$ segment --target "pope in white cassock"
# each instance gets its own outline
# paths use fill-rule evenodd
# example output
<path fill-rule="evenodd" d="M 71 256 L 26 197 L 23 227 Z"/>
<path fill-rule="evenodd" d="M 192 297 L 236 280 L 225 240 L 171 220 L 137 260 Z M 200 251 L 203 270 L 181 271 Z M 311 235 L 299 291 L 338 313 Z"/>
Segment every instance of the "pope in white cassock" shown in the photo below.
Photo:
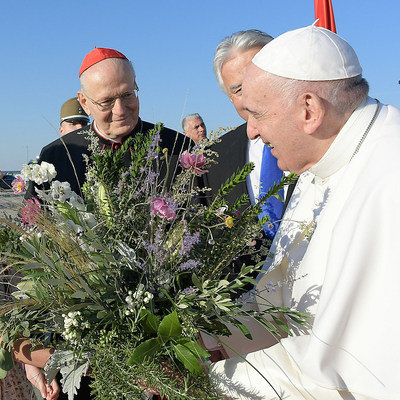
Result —
<path fill-rule="evenodd" d="M 307 330 L 292 327 L 293 335 L 266 349 L 213 364 L 211 374 L 223 393 L 232 398 L 249 399 L 315 399 L 320 400 L 343 399 L 400 399 L 400 319 L 397 312 L 400 301 L 400 259 L 398 254 L 400 221 L 400 195 L 399 170 L 400 148 L 400 110 L 368 97 L 368 84 L 362 77 L 362 70 L 355 52 L 346 41 L 330 31 L 313 25 L 283 34 L 266 45 L 253 59 L 243 81 L 243 106 L 249 111 L 248 134 L 250 140 L 260 136 L 265 143 L 269 143 L 281 169 L 296 172 L 300 177 L 272 246 L 271 256 L 265 265 L 269 272 L 258 281 L 257 289 L 262 290 L 270 280 L 285 282 L 280 290 L 271 300 L 311 315 L 311 327 Z"/>

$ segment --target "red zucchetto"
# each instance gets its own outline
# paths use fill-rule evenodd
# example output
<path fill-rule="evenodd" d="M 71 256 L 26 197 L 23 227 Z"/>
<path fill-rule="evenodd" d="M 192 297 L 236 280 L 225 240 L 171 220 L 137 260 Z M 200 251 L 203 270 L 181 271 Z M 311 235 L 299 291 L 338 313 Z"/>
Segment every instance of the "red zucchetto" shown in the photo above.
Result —
<path fill-rule="evenodd" d="M 96 48 L 88 53 L 85 57 L 82 63 L 81 67 L 79 71 L 79 79 L 83 72 L 95 64 L 103 60 L 110 58 L 119 58 L 128 59 L 125 55 L 118 51 L 113 49 L 105 48 Z"/>

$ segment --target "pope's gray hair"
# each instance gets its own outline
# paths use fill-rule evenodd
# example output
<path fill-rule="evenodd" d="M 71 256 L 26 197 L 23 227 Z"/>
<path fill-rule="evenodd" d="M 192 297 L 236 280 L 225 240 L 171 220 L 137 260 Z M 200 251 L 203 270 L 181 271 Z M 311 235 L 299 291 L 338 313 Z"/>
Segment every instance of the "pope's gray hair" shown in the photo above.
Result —
<path fill-rule="evenodd" d="M 308 92 L 313 92 L 326 101 L 334 108 L 337 113 L 342 114 L 354 111 L 362 102 L 367 97 L 369 90 L 369 83 L 360 75 L 355 77 L 337 80 L 325 81 L 302 81 L 280 77 L 266 72 L 268 83 L 268 89 L 276 93 L 282 94 L 283 106 L 289 106 L 302 94 Z"/>
<path fill-rule="evenodd" d="M 116 64 L 119 63 L 124 62 L 132 72 L 134 81 L 136 80 L 136 74 L 133 65 L 131 61 L 127 59 L 117 58 L 109 58 L 110 62 L 112 62 Z M 82 93 L 83 92 L 85 92 L 84 82 L 85 80 L 85 74 L 87 71 L 87 70 L 83 72 L 80 78 L 80 84 Z"/>
<path fill-rule="evenodd" d="M 203 118 L 197 113 L 193 113 L 188 115 L 182 120 L 182 127 L 183 131 L 185 131 L 187 127 L 187 121 L 191 119 L 200 119 L 204 122 Z"/>
<path fill-rule="evenodd" d="M 224 93 L 228 94 L 222 79 L 221 71 L 224 63 L 231 59 L 236 51 L 244 52 L 256 48 L 262 48 L 274 38 L 264 32 L 253 29 L 252 30 L 240 31 L 235 33 L 230 36 L 224 38 L 217 47 L 214 55 L 213 64 L 213 69 L 219 86 Z"/>

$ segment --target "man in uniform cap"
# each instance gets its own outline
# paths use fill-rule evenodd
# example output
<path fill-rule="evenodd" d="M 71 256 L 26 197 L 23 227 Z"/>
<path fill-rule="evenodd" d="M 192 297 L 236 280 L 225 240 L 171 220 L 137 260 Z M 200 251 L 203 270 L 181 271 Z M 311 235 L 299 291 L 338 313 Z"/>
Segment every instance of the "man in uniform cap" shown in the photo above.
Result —
<path fill-rule="evenodd" d="M 290 326 L 293 335 L 266 349 L 247 354 L 244 359 L 234 358 L 213 364 L 213 377 L 223 392 L 233 398 L 252 399 L 391 399 L 400 399 L 400 342 L 398 338 L 400 323 L 394 312 L 398 301 L 399 263 L 397 253 L 400 218 L 400 190 L 397 181 L 400 146 L 400 110 L 368 97 L 368 84 L 362 77 L 362 70 L 355 52 L 345 40 L 328 30 L 311 25 L 282 35 L 265 46 L 253 59 L 243 80 L 243 106 L 248 112 L 248 138 L 259 137 L 271 146 L 280 167 L 301 175 L 271 248 L 271 255 L 264 268 L 269 271 L 257 284 L 258 307 L 263 308 L 264 296 L 275 305 L 283 305 L 311 315 L 310 326 Z M 265 288 L 270 281 L 284 283 L 274 292 L 266 293 Z"/>
<path fill-rule="evenodd" d="M 85 181 L 86 164 L 84 160 L 84 155 L 90 156 L 91 152 L 89 148 L 90 141 L 89 136 L 95 139 L 99 149 L 117 150 L 127 138 L 132 137 L 139 132 L 144 133 L 153 128 L 154 124 L 142 120 L 139 116 L 139 105 L 138 88 L 134 69 L 130 61 L 119 51 L 106 48 L 96 48 L 87 54 L 82 63 L 79 73 L 81 89 L 78 93 L 78 99 L 86 114 L 93 116 L 93 122 L 89 128 L 85 127 L 58 139 L 43 148 L 39 158 L 39 162 L 44 161 L 54 164 L 57 172 L 57 180 L 69 182 L 72 190 L 81 195 L 81 188 Z M 172 165 L 177 164 L 180 153 L 189 147 L 190 138 L 164 127 L 161 131 L 161 147 L 169 150 L 169 159 Z M 27 192 L 27 197 L 35 194 L 32 181 Z M 161 176 L 167 171 L 165 167 L 160 172 Z M 170 171 L 176 170 L 173 166 Z"/>
<path fill-rule="evenodd" d="M 90 123 L 90 119 L 80 104 L 77 97 L 74 97 L 69 99 L 62 105 L 60 113 L 60 127 L 59 129 L 60 135 L 64 135 L 75 130 L 82 128 L 86 126 Z"/>

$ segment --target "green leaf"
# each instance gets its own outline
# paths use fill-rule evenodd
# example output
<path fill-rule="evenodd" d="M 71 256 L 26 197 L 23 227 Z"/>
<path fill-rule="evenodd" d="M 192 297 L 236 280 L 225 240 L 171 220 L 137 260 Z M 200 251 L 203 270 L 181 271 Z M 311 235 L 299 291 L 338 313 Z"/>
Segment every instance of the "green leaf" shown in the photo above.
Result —
<path fill-rule="evenodd" d="M 179 344 L 175 345 L 172 345 L 177 358 L 182 362 L 186 369 L 187 369 L 191 372 L 197 375 L 203 375 L 203 372 L 198 359 L 188 348 L 183 345 Z"/>
<path fill-rule="evenodd" d="M 249 330 L 248 329 L 244 324 L 239 321 L 235 319 L 232 320 L 232 321 L 235 326 L 239 329 L 244 336 L 251 340 L 252 340 L 252 337 Z"/>
<path fill-rule="evenodd" d="M 0 369 L 4 371 L 8 371 L 12 369 L 13 365 L 14 365 L 13 358 L 10 352 L 3 348 L 1 348 L 0 351 Z"/>
<path fill-rule="evenodd" d="M 204 328 L 207 332 L 211 330 L 215 331 L 220 335 L 224 336 L 228 336 L 232 334 L 230 330 L 221 322 L 217 320 L 211 321 L 199 320 L 197 325 L 200 327 Z"/>
<path fill-rule="evenodd" d="M 43 268 L 43 264 L 41 263 L 32 263 L 21 266 L 20 268 L 24 270 L 30 270 L 39 269 Z"/>
<path fill-rule="evenodd" d="M 223 287 L 225 287 L 229 285 L 229 281 L 225 280 L 220 280 L 218 284 L 218 288 Z"/>
<path fill-rule="evenodd" d="M 68 394 L 68 399 L 73 399 L 75 394 L 77 394 L 77 391 L 80 387 L 82 375 L 86 373 L 89 367 L 89 361 L 82 364 L 76 363 L 61 367 L 60 372 L 62 375 L 61 384 L 64 392 Z"/>
<path fill-rule="evenodd" d="M 82 291 L 78 291 L 74 292 L 71 296 L 71 298 L 83 299 L 87 297 L 86 292 Z"/>
<path fill-rule="evenodd" d="M 159 336 L 161 337 L 164 342 L 166 342 L 171 338 L 175 338 L 180 337 L 182 332 L 182 328 L 180 324 L 178 319 L 177 312 L 175 311 L 170 314 L 164 317 L 159 326 L 158 331 Z"/>
<path fill-rule="evenodd" d="M 128 360 L 127 364 L 132 365 L 142 363 L 146 358 L 150 358 L 154 355 L 161 350 L 161 344 L 157 338 L 153 338 L 144 342 L 137 347 L 135 349 L 132 354 Z"/>
<path fill-rule="evenodd" d="M 150 333 L 157 333 L 160 323 L 159 318 L 147 310 L 142 310 L 141 313 L 142 319 L 141 323 L 145 332 Z"/>
<path fill-rule="evenodd" d="M 43 282 L 47 283 L 49 285 L 60 286 L 65 284 L 66 282 L 67 284 L 67 280 L 62 279 L 58 279 L 51 278 L 47 279 L 43 279 Z"/>
<path fill-rule="evenodd" d="M 290 332 L 288 325 L 287 327 L 287 323 L 284 322 L 279 318 L 273 315 L 271 315 L 276 325 L 283 331 L 289 335 L 291 335 L 291 330 Z"/>
<path fill-rule="evenodd" d="M 107 311 L 103 309 L 104 310 L 102 310 L 97 313 L 97 317 L 98 319 L 102 319 L 106 317 L 108 314 L 108 312 Z"/>
<path fill-rule="evenodd" d="M 201 283 L 199 279 L 196 274 L 192 274 L 192 281 L 195 286 L 200 290 L 204 289 L 203 288 Z"/>
<path fill-rule="evenodd" d="M 275 335 L 280 336 L 281 334 L 277 328 L 272 322 L 268 321 L 262 317 L 260 316 L 255 316 L 254 318 L 270 332 Z"/>
<path fill-rule="evenodd" d="M 176 343 L 182 345 L 192 352 L 193 354 L 199 358 L 205 358 L 210 357 L 210 354 L 198 343 L 189 339 L 190 338 L 182 338 L 177 340 L 176 339 Z"/>

